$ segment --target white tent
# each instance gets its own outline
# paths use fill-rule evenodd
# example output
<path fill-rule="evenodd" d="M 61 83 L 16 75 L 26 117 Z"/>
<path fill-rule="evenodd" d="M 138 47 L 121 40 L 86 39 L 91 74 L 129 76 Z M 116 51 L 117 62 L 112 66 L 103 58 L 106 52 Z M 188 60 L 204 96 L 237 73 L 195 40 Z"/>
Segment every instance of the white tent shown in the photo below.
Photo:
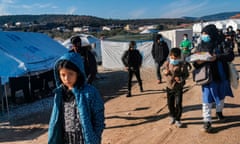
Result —
<path fill-rule="evenodd" d="M 82 34 L 78 34 L 74 36 L 78 36 L 80 37 L 82 42 L 82 46 L 84 46 L 91 45 L 93 54 L 95 55 L 96 60 L 98 63 L 102 61 L 101 48 L 100 40 L 97 38 L 91 35 Z M 71 41 L 70 41 L 73 36 L 63 42 L 62 45 L 66 47 L 67 49 L 71 49 L 72 43 L 71 45 Z"/>
<path fill-rule="evenodd" d="M 189 41 L 190 40 L 192 40 L 193 33 L 192 29 L 174 29 L 176 30 L 171 30 L 163 31 L 159 32 L 159 34 L 163 34 L 162 35 L 165 39 L 168 44 L 169 48 L 175 47 L 179 47 L 180 42 L 183 40 L 183 34 L 188 34 Z"/>
<path fill-rule="evenodd" d="M 16 77 L 24 75 L 30 73 L 39 71 L 48 70 L 52 68 L 55 61 L 62 55 L 67 52 L 66 48 L 46 35 L 45 34 L 28 32 L 6 32 L 2 31 L 0 34 L 0 40 L 1 38 L 0 45 L 0 76 L 2 80 L 2 83 L 6 83 L 9 77 Z"/>
<path fill-rule="evenodd" d="M 102 55 L 102 66 L 107 69 L 123 69 L 124 67 L 121 58 L 124 52 L 124 51 L 128 49 L 129 42 L 123 42 L 111 41 L 103 40 L 101 41 Z M 169 47 L 169 48 L 178 46 L 180 42 L 183 38 L 183 34 L 186 33 L 188 34 L 190 40 L 192 36 L 192 30 L 190 29 L 178 29 L 176 30 L 164 31 L 160 32 L 163 36 Z M 137 49 L 139 50 L 143 57 L 143 62 L 142 66 L 145 67 L 153 67 L 154 65 L 154 60 L 153 60 L 151 52 L 153 41 L 136 41 L 137 43 Z"/>
<path fill-rule="evenodd" d="M 226 25 L 228 22 L 228 20 L 224 20 L 220 21 L 216 21 L 215 24 L 217 28 L 218 29 L 225 30 L 227 28 Z"/>
<path fill-rule="evenodd" d="M 140 34 L 151 34 L 159 32 L 159 30 L 151 29 L 146 29 L 142 31 L 141 30 Z"/>
<path fill-rule="evenodd" d="M 192 31 L 193 29 L 193 33 L 197 34 L 197 35 L 201 33 L 203 27 L 204 27 L 203 23 L 195 23 L 194 25 L 193 23 Z"/>
<path fill-rule="evenodd" d="M 103 40 L 101 41 L 102 55 L 102 66 L 107 69 L 123 69 L 124 67 L 121 58 L 125 50 L 127 50 L 129 45 L 129 42 L 120 42 Z M 143 57 L 143 62 L 142 66 L 145 67 L 150 67 L 154 66 L 154 62 L 151 54 L 152 44 L 154 42 L 150 41 L 145 41 L 147 42 L 137 42 L 137 48 L 140 52 Z"/>
<path fill-rule="evenodd" d="M 231 19 L 231 21 L 230 19 L 226 25 L 226 27 L 232 26 L 234 31 L 237 31 L 235 30 L 240 29 L 240 19 Z"/>
<path fill-rule="evenodd" d="M 217 25 L 215 26 L 219 29 L 221 29 L 225 31 L 228 26 L 232 26 L 234 31 L 237 31 L 235 30 L 240 28 L 240 19 L 225 19 L 227 20 L 212 21 L 201 23 L 196 23 L 194 24 L 192 30 L 193 28 L 193 33 L 200 34 L 203 27 L 208 26 L 206 25 L 212 24 Z"/>

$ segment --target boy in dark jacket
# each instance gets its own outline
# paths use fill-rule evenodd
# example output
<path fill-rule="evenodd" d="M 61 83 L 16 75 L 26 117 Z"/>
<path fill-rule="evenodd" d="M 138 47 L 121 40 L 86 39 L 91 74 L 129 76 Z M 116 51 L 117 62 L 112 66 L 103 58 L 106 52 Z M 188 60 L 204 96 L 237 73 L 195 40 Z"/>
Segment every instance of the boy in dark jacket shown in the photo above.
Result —
<path fill-rule="evenodd" d="M 154 60 L 155 62 L 156 71 L 157 79 L 158 79 L 157 82 L 158 84 L 162 83 L 162 79 L 160 69 L 163 64 L 166 60 L 168 56 L 169 52 L 169 49 L 167 44 L 163 39 L 161 34 L 158 34 L 154 39 L 154 40 L 151 52 Z"/>
<path fill-rule="evenodd" d="M 140 75 L 140 69 L 142 62 L 142 57 L 140 53 L 136 48 L 136 42 L 134 41 L 130 41 L 129 45 L 129 49 L 126 51 L 124 53 L 122 57 L 122 61 L 124 65 L 128 71 L 128 92 L 127 97 L 130 97 L 131 95 L 131 83 L 133 75 L 134 73 L 136 77 L 140 87 L 140 91 L 143 92 L 142 81 Z"/>

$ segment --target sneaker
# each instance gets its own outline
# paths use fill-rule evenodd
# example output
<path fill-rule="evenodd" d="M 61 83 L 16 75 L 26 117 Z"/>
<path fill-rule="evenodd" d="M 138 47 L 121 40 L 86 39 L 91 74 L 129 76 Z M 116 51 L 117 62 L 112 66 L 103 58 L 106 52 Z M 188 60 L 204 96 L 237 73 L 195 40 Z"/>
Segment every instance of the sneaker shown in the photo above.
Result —
<path fill-rule="evenodd" d="M 127 92 L 129 93 L 125 96 L 127 97 L 131 97 L 131 92 Z"/>
<path fill-rule="evenodd" d="M 225 118 L 222 113 L 223 112 L 216 112 L 217 119 L 220 121 L 224 120 Z"/>
<path fill-rule="evenodd" d="M 182 123 L 179 121 L 175 121 L 175 125 L 179 128 L 183 127 L 182 126 Z"/>
<path fill-rule="evenodd" d="M 203 131 L 209 133 L 210 133 L 212 129 L 211 124 L 210 122 L 204 122 L 204 124 L 202 130 Z"/>
<path fill-rule="evenodd" d="M 169 125 L 170 124 L 171 125 L 175 123 L 175 118 L 174 117 L 170 117 Z"/>

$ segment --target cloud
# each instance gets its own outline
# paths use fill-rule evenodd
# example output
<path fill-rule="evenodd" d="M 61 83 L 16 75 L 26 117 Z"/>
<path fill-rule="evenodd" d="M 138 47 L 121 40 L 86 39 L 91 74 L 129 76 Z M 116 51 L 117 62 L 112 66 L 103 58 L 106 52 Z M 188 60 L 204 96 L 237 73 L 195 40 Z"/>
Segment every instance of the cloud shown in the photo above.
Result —
<path fill-rule="evenodd" d="M 76 13 L 77 9 L 76 7 L 72 7 L 68 9 L 67 14 L 70 14 L 71 15 Z"/>
<path fill-rule="evenodd" d="M 140 9 L 130 12 L 129 16 L 130 14 L 130 18 L 137 19 L 138 18 L 142 18 L 146 11 L 145 9 Z"/>
<path fill-rule="evenodd" d="M 173 2 L 171 3 L 165 6 L 164 5 L 163 11 L 166 11 L 159 17 L 172 18 L 176 18 L 184 16 L 200 16 L 196 14 L 200 13 L 198 12 L 204 10 L 208 3 L 208 1 L 203 1 L 200 3 L 194 3 L 193 1 L 187 0 L 182 0 L 180 3 L 179 1 Z"/>
<path fill-rule="evenodd" d="M 8 4 L 6 3 L 11 4 L 15 3 L 15 1 L 13 0 L 1 0 L 1 4 L 2 3 Z"/>
<path fill-rule="evenodd" d="M 8 11 L 8 7 L 16 2 L 13 0 L 1 0 L 0 3 L 0 15 L 9 15 L 10 13 Z"/>
<path fill-rule="evenodd" d="M 43 12 L 48 12 L 50 8 L 53 11 L 59 8 L 57 6 L 50 3 L 30 3 L 32 4 L 27 4 L 13 5 L 11 6 L 13 10 L 14 8 L 15 12 L 15 13 L 28 14 L 39 14 Z M 24 8 L 24 12 L 23 10 Z"/>

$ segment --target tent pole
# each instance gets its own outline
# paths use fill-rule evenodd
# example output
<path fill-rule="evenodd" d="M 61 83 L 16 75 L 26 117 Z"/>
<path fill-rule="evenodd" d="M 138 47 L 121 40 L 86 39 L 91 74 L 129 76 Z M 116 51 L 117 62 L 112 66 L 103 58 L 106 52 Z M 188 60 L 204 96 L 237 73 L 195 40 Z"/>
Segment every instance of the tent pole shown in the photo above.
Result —
<path fill-rule="evenodd" d="M 29 81 L 28 86 L 29 90 L 28 88 L 29 92 L 29 97 L 30 95 L 29 99 L 31 99 L 32 98 L 31 87 L 31 74 L 32 73 L 28 72 L 28 83 Z M 28 101 L 28 100 L 27 99 L 27 101 Z M 29 100 L 29 101 L 30 101 L 31 100 Z"/>
<path fill-rule="evenodd" d="M 4 96 L 3 92 L 1 80 L 1 76 L 0 78 L 0 94 L 1 100 L 2 104 L 1 102 L 2 108 L 2 113 L 4 113 L 4 99 L 3 94 Z"/>
<path fill-rule="evenodd" d="M 8 117 L 9 120 L 9 111 L 8 100 L 7 91 L 7 87 L 5 83 L 4 85 L 4 91 L 6 103 L 6 106 Z"/>

